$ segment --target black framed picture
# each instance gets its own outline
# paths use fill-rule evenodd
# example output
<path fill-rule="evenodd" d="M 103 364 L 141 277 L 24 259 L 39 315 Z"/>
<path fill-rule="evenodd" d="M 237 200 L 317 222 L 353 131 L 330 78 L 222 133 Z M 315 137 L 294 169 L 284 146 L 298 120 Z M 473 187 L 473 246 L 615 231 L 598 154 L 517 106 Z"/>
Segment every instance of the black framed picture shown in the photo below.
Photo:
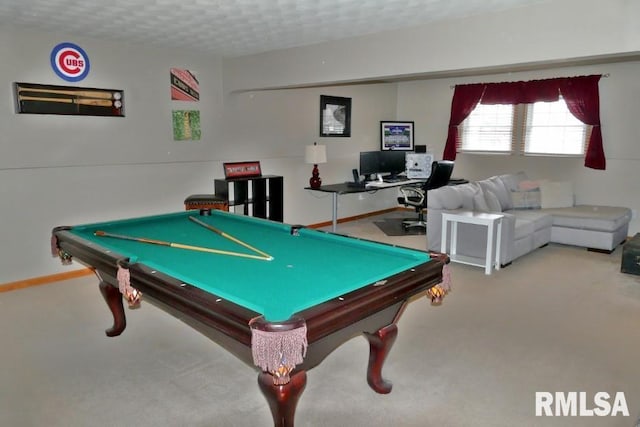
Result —
<path fill-rule="evenodd" d="M 320 97 L 320 137 L 350 137 L 351 119 L 351 98 L 322 95 Z"/>
<path fill-rule="evenodd" d="M 380 121 L 381 145 L 381 150 L 399 150 L 412 151 L 414 148 L 414 121 Z"/>

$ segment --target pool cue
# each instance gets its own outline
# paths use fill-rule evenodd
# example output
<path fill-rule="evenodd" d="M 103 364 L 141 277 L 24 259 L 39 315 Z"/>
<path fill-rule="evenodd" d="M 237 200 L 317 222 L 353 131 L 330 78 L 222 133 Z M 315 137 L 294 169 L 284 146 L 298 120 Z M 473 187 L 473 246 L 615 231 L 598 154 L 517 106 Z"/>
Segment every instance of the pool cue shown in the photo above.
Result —
<path fill-rule="evenodd" d="M 108 237 L 117 239 L 134 241 L 138 242 L 170 247 L 188 250 L 198 251 L 240 257 L 263 260 L 270 260 L 273 259 L 262 256 L 260 256 L 240 253 L 220 250 L 197 246 L 188 245 L 172 242 L 158 240 L 146 238 L 142 238 L 122 235 L 108 233 L 103 231 L 96 231 L 94 235 L 102 237 Z"/>
<path fill-rule="evenodd" d="M 62 103 L 71 104 L 88 105 L 104 107 L 113 107 L 113 102 L 109 100 L 99 99 L 75 98 L 46 97 L 39 97 L 19 95 L 19 101 L 28 101 L 47 102 Z"/>
<path fill-rule="evenodd" d="M 75 97 L 79 96 L 80 97 L 106 99 L 110 100 L 114 98 L 113 93 L 107 91 L 75 90 L 64 90 L 49 88 L 43 88 L 31 87 L 19 86 L 19 92 L 38 92 L 47 94 L 68 95 Z"/>
<path fill-rule="evenodd" d="M 233 241 L 263 256 L 272 259 L 274 258 L 272 256 L 258 249 L 253 247 L 246 243 L 232 236 L 221 230 L 217 229 L 217 228 L 199 220 L 195 217 L 189 216 L 190 220 L 206 228 L 223 237 Z"/>

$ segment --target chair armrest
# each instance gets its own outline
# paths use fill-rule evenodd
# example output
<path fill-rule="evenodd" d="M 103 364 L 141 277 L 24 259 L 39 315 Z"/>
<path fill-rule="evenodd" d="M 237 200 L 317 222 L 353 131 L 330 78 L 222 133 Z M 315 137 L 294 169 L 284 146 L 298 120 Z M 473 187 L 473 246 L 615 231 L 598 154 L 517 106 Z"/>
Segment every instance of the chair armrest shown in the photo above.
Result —
<path fill-rule="evenodd" d="M 425 198 L 425 192 L 421 188 L 409 186 L 399 187 L 399 190 L 402 194 L 404 198 L 405 204 L 416 206 L 420 206 L 424 204 Z M 418 197 L 419 201 L 410 200 L 410 197 Z"/>

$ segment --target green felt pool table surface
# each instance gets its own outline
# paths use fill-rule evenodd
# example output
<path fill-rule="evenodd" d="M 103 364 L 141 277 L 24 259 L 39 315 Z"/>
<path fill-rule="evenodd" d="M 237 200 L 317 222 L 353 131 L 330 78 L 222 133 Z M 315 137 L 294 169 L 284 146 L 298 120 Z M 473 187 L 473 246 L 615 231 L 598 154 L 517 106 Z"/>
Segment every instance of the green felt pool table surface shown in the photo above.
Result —
<path fill-rule="evenodd" d="M 285 320 L 295 313 L 424 263 L 430 259 L 426 252 L 372 242 L 301 227 L 295 235 L 291 233 L 291 225 L 220 211 L 213 210 L 209 216 L 190 211 L 76 226 L 71 228 L 70 232 L 93 243 L 101 248 L 129 258 L 130 263 L 141 263 L 184 282 L 261 314 L 269 321 Z M 268 260 L 197 251 L 94 235 L 96 231 L 139 238 L 147 238 L 256 256 L 253 251 L 190 220 L 189 215 L 273 257 Z"/>

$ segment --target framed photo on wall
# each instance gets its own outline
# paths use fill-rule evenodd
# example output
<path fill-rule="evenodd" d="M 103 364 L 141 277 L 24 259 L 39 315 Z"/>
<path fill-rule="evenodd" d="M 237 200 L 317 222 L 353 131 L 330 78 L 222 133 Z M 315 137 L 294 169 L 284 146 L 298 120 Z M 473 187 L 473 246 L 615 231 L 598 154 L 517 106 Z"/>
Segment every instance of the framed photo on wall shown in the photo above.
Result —
<path fill-rule="evenodd" d="M 381 150 L 399 150 L 412 151 L 414 148 L 414 121 L 380 121 L 381 143 Z"/>
<path fill-rule="evenodd" d="M 338 97 L 323 95 L 320 96 L 320 137 L 350 137 L 351 119 L 351 98 Z"/>

